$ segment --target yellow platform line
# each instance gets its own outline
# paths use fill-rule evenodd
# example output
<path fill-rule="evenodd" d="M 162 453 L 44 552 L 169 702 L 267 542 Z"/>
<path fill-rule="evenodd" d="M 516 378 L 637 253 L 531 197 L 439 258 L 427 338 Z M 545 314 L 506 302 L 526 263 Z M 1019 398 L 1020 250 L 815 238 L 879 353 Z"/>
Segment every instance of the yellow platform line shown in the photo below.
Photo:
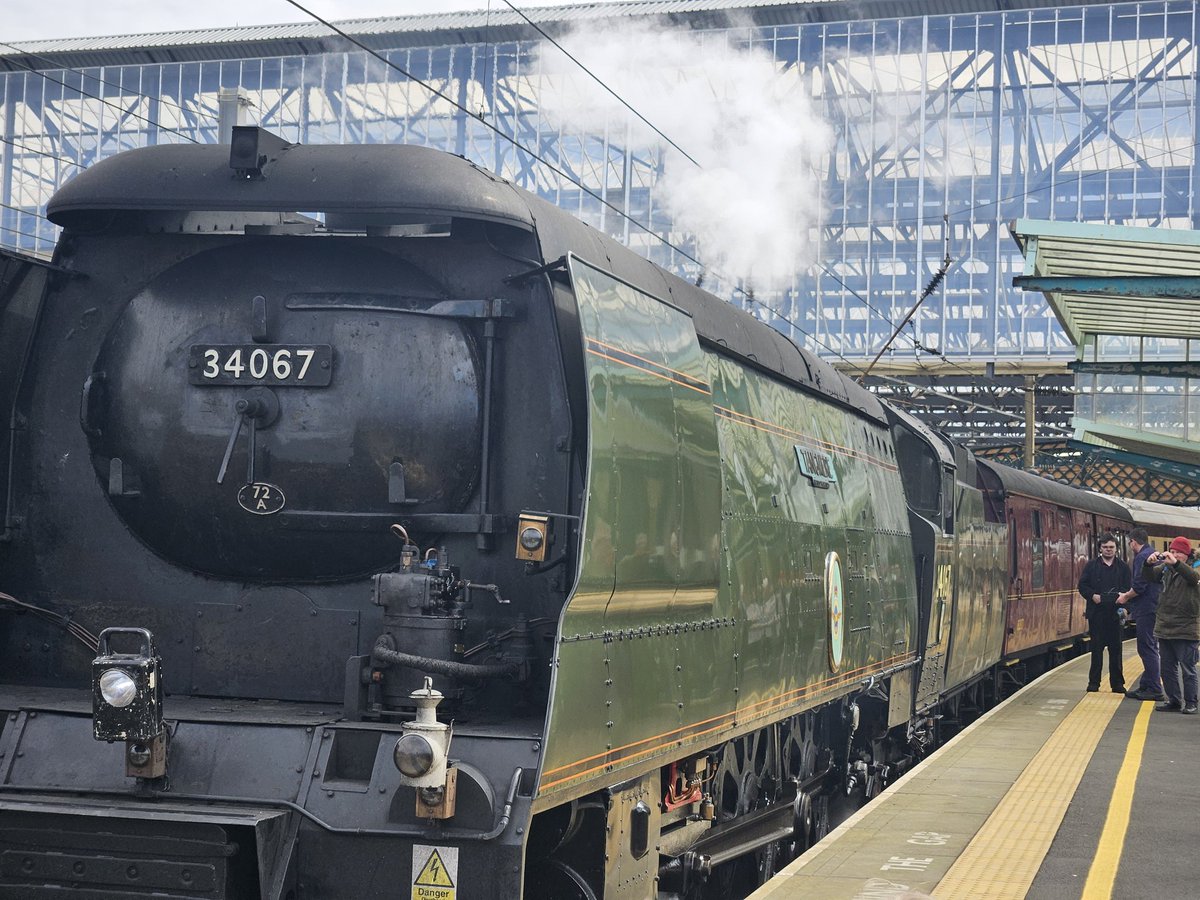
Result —
<path fill-rule="evenodd" d="M 1146 741 L 1150 716 L 1154 705 L 1144 701 L 1134 723 L 1132 732 L 1118 776 L 1097 851 L 1082 894 L 1082 900 L 1107 900 L 1111 898 L 1126 834 L 1129 826 L 1134 792 Z"/>
<path fill-rule="evenodd" d="M 936 898 L 987 898 L 991 900 L 1021 900 L 1025 897 L 1050 847 L 1093 754 L 1108 725 L 1124 698 L 1123 694 L 1089 693 L 1082 699 L 1036 755 L 932 893 Z M 1140 666 L 1128 666 L 1126 677 L 1134 680 L 1140 673 Z"/>

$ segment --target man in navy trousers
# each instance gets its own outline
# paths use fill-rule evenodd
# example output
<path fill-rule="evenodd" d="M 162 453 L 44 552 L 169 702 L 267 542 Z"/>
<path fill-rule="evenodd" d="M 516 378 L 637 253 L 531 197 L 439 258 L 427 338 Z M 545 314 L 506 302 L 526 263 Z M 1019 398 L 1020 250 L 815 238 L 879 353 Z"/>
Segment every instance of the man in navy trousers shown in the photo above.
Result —
<path fill-rule="evenodd" d="M 1154 634 L 1161 584 L 1149 581 L 1145 578 L 1144 567 L 1147 559 L 1152 553 L 1147 532 L 1143 527 L 1134 527 L 1129 534 L 1129 543 L 1135 554 L 1132 564 L 1132 581 L 1130 589 L 1119 595 L 1116 602 L 1126 607 L 1136 627 L 1136 641 L 1137 651 L 1143 665 L 1143 672 L 1139 684 L 1125 694 L 1129 698 L 1145 701 L 1160 701 L 1165 699 L 1162 686 L 1159 645 Z"/>

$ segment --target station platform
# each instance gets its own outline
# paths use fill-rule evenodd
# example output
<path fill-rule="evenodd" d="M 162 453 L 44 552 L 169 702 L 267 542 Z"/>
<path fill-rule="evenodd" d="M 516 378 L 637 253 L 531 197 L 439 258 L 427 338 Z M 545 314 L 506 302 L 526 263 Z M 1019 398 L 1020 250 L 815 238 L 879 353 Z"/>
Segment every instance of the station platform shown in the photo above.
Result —
<path fill-rule="evenodd" d="M 1089 657 L 1083 656 L 1043 675 L 969 726 L 753 894 L 751 900 L 914 900 L 918 898 L 1035 898 L 1059 900 L 1107 898 L 1199 898 L 1200 717 L 1155 711 L 1153 702 L 1139 702 L 1111 692 L 1085 693 Z M 1126 684 L 1134 685 L 1142 670 L 1131 639 L 1124 646 Z"/>

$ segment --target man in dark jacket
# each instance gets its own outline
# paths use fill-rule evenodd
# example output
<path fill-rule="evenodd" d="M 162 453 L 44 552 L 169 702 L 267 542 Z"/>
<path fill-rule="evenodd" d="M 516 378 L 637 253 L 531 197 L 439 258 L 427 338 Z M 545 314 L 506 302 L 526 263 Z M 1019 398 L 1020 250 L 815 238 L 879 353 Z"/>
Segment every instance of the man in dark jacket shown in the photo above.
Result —
<path fill-rule="evenodd" d="M 1154 633 L 1161 584 L 1150 582 L 1145 576 L 1145 562 L 1152 552 L 1146 530 L 1141 527 L 1134 527 L 1129 534 L 1129 544 L 1135 555 L 1131 565 L 1132 582 L 1130 589 L 1118 596 L 1117 603 L 1126 607 L 1136 627 L 1136 639 L 1137 651 L 1144 668 L 1139 684 L 1127 692 L 1126 696 L 1138 700 L 1163 700 L 1159 648 Z"/>
<path fill-rule="evenodd" d="M 1156 704 L 1155 710 L 1178 710 L 1186 714 L 1195 714 L 1197 710 L 1197 658 L 1200 647 L 1200 570 L 1191 567 L 1187 560 L 1192 547 L 1186 537 L 1175 537 L 1167 551 L 1151 554 L 1147 561 L 1146 576 L 1148 580 L 1162 583 L 1155 632 L 1160 647 L 1163 683 L 1167 700 Z M 1182 693 L 1179 676 L 1182 669 Z"/>
<path fill-rule="evenodd" d="M 1087 563 L 1079 580 L 1078 590 L 1087 602 L 1085 614 L 1088 620 L 1092 656 L 1087 691 L 1098 691 L 1103 667 L 1104 648 L 1109 650 L 1109 683 L 1113 692 L 1125 693 L 1120 622 L 1116 597 L 1130 588 L 1131 576 L 1128 564 L 1116 557 L 1116 539 L 1106 532 L 1099 539 L 1100 556 Z"/>

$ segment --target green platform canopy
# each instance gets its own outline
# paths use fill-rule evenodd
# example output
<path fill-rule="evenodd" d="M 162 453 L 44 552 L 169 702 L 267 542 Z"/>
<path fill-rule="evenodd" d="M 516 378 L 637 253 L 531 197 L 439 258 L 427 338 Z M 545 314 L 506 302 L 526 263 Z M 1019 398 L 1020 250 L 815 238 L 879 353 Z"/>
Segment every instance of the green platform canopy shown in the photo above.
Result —
<path fill-rule="evenodd" d="M 1142 228 L 1019 219 L 1008 226 L 1025 259 L 1023 274 L 1014 279 L 1014 287 L 1045 293 L 1049 305 L 1077 347 L 1083 347 L 1087 335 L 1110 334 L 1143 337 L 1181 337 L 1200 339 L 1200 232 L 1161 228 Z"/>
<path fill-rule="evenodd" d="M 1078 361 L 1071 366 L 1083 383 L 1077 382 L 1073 447 L 1106 454 L 1109 459 L 1178 481 L 1193 482 L 1200 470 L 1200 400 L 1194 389 L 1200 382 L 1200 361 L 1181 344 L 1177 353 L 1143 355 L 1156 339 L 1200 339 L 1200 232 L 1180 229 L 1127 227 L 1020 219 L 1010 224 L 1010 232 L 1024 255 L 1024 273 L 1013 280 L 1014 287 L 1041 292 L 1076 347 Z M 1096 353 L 1101 335 L 1141 338 L 1142 348 L 1132 359 L 1126 350 L 1106 359 Z"/>

